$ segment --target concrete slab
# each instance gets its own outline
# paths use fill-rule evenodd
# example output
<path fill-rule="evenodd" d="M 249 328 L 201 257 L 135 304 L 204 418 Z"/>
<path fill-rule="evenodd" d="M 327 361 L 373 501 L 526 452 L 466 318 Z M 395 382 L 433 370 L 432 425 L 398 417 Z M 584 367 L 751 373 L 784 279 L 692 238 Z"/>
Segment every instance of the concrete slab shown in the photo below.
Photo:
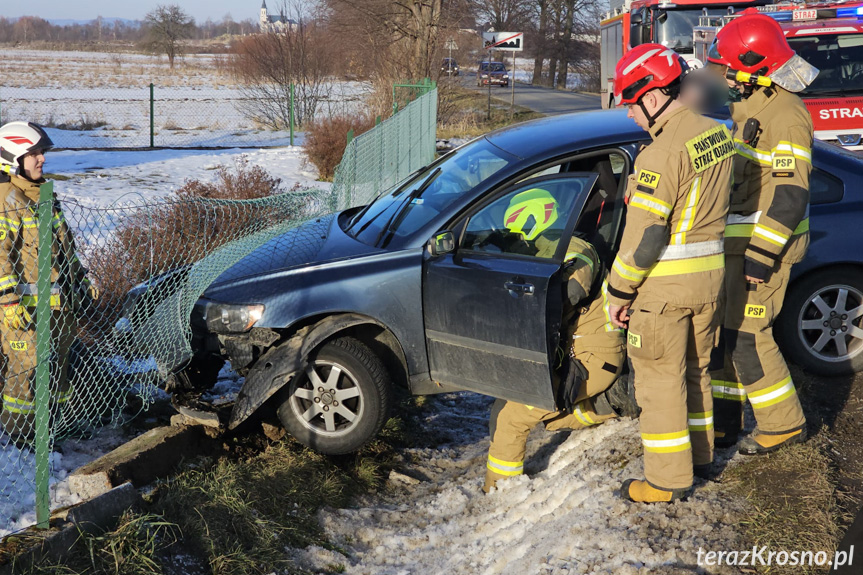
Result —
<path fill-rule="evenodd" d="M 160 427 L 147 432 L 94 461 L 89 463 L 74 471 L 69 477 L 69 487 L 83 498 L 89 498 L 102 493 L 127 481 L 138 487 L 144 486 L 159 478 L 167 477 L 173 472 L 182 460 L 195 457 L 210 452 L 215 444 L 201 425 Z"/>
<path fill-rule="evenodd" d="M 124 511 L 140 503 L 140 495 L 131 483 L 127 482 L 97 497 L 66 510 L 51 519 L 51 528 L 47 530 L 28 529 L 28 539 L 36 538 L 41 540 L 26 551 L 16 556 L 12 562 L 0 566 L 0 575 L 13 575 L 27 571 L 33 564 L 46 560 L 59 561 L 67 554 L 79 537 L 81 532 L 93 533 L 107 530 L 113 528 Z"/>

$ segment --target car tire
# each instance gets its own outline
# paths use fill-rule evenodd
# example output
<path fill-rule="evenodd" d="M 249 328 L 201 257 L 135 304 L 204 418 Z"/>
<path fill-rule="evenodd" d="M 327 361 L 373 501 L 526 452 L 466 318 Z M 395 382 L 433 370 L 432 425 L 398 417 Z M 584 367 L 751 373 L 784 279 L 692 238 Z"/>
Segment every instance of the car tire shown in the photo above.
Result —
<path fill-rule="evenodd" d="M 356 451 L 377 435 L 387 420 L 391 401 L 391 379 L 381 360 L 362 342 L 350 337 L 342 337 L 326 343 L 311 356 L 304 374 L 293 379 L 279 394 L 277 413 L 282 424 L 291 435 L 305 445 L 324 454 L 337 455 Z"/>
<path fill-rule="evenodd" d="M 852 268 L 842 268 L 808 274 L 790 287 L 774 328 L 774 334 L 785 357 L 809 371 L 824 375 L 844 375 L 863 370 L 863 292 L 863 271 Z"/>

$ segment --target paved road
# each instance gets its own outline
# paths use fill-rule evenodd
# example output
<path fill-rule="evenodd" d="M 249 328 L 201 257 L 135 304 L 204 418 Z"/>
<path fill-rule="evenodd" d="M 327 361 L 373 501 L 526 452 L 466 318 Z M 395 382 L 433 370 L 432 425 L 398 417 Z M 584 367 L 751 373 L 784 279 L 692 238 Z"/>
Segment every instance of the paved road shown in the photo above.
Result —
<path fill-rule="evenodd" d="M 515 105 L 523 106 L 546 115 L 556 115 L 575 111 L 594 110 L 600 109 L 600 99 L 598 95 L 594 95 L 565 91 L 560 91 L 547 88 L 523 84 L 515 84 Z M 511 97 L 510 87 L 503 88 L 498 86 L 491 86 L 491 92 L 493 97 L 509 102 Z M 458 77 L 463 85 L 474 90 L 488 91 L 488 87 L 477 88 L 475 75 L 464 75 Z"/>

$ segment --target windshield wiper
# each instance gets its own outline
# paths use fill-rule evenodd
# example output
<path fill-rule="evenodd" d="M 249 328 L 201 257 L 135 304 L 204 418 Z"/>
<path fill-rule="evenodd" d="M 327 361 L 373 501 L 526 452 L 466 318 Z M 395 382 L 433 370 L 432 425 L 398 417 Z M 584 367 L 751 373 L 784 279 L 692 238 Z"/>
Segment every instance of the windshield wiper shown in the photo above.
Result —
<path fill-rule="evenodd" d="M 406 212 L 406 206 L 421 196 L 424 191 L 428 188 L 441 172 L 441 168 L 437 167 L 429 176 L 425 181 L 405 198 L 386 224 L 381 230 L 374 244 L 383 247 L 390 241 L 394 234 L 396 228 L 402 221 Z M 388 232 L 389 234 L 384 245 L 380 245 L 383 238 Z"/>
<path fill-rule="evenodd" d="M 383 189 L 367 204 L 356 214 L 350 220 L 345 228 L 345 232 L 349 234 L 353 227 L 368 211 L 374 203 L 384 195 L 390 188 Z M 353 237 L 357 237 L 377 217 L 377 215 L 368 221 Z M 410 182 L 412 178 L 424 169 L 423 167 L 416 170 L 408 176 L 403 181 Z"/>

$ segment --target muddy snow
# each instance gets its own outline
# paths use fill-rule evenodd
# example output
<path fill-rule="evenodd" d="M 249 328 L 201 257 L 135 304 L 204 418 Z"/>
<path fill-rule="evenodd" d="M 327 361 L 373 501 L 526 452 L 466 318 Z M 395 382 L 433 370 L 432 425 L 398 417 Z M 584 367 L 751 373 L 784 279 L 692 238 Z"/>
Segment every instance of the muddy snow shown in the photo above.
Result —
<path fill-rule="evenodd" d="M 297 552 L 296 561 L 313 571 L 341 564 L 349 574 L 398 575 L 437 573 L 518 574 L 607 574 L 624 575 L 695 572 L 699 547 L 706 551 L 740 548 L 734 525 L 740 520 L 741 502 L 728 499 L 720 483 L 699 481 L 691 500 L 670 505 L 650 506 L 622 501 L 617 491 L 623 479 L 643 476 L 638 421 L 627 419 L 609 422 L 596 428 L 568 433 L 551 433 L 537 427 L 530 436 L 525 475 L 500 482 L 497 490 L 488 495 L 481 492 L 488 444 L 488 420 L 492 399 L 473 393 L 444 395 L 433 402 L 422 425 L 430 434 L 444 438 L 439 446 L 406 450 L 404 472 L 391 480 L 385 492 L 363 498 L 352 508 L 322 510 L 319 518 L 335 545 L 344 550 L 345 554 L 314 547 Z M 706 568 L 706 573 L 737 573 L 726 568 Z"/>

